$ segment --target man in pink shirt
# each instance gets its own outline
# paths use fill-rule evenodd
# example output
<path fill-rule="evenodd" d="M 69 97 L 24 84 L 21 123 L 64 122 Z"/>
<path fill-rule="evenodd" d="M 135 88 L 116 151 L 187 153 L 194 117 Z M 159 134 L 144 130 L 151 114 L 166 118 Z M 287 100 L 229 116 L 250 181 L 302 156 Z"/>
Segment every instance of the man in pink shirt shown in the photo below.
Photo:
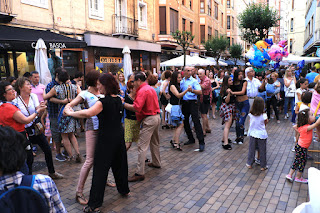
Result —
<path fill-rule="evenodd" d="M 40 78 L 38 71 L 33 71 L 29 74 L 31 74 L 30 78 L 32 86 L 32 88 L 31 92 L 37 95 L 37 96 L 39 100 L 39 102 L 40 102 L 44 101 L 43 97 L 43 93 L 46 87 L 42 84 L 40 82 L 39 84 Z"/>

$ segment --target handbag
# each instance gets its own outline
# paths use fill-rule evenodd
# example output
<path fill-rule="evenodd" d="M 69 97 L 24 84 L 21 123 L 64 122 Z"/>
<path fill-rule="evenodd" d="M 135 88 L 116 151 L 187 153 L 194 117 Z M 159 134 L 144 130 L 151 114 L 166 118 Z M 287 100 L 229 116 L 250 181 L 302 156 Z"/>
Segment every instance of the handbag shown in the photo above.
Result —
<path fill-rule="evenodd" d="M 32 125 L 31 126 L 26 128 L 26 130 L 29 136 L 33 136 L 34 135 L 36 136 L 44 133 L 45 129 L 41 122 L 41 121 L 40 117 L 37 117 L 34 121 Z M 28 108 L 25 103 L 22 99 L 20 95 L 19 97 L 20 99 L 29 114 L 30 117 L 31 115 L 29 111 Z M 32 100 L 33 102 L 33 100 L 32 96 L 30 96 Z"/>
<path fill-rule="evenodd" d="M 168 103 L 165 109 L 166 112 L 171 113 L 172 105 L 169 103 Z"/>

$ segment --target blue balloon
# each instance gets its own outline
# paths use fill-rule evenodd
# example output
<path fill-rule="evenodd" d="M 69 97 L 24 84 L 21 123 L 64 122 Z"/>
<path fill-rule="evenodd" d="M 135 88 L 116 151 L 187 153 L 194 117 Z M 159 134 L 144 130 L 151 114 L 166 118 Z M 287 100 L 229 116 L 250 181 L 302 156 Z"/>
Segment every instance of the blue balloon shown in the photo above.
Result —
<path fill-rule="evenodd" d="M 261 68 L 266 67 L 270 60 L 270 57 L 265 49 L 264 49 L 262 53 L 257 47 L 256 45 L 253 45 L 254 53 L 254 57 L 253 59 L 249 59 L 250 64 L 254 67 L 259 68 Z"/>
<path fill-rule="evenodd" d="M 270 47 L 273 45 L 273 42 L 272 38 L 266 38 L 265 41 L 267 43 L 271 46 Z"/>
<path fill-rule="evenodd" d="M 300 76 L 302 69 L 303 68 L 305 64 L 305 60 L 301 60 L 303 61 L 299 61 L 297 65 L 298 70 L 295 71 L 295 77 L 298 79 Z"/>

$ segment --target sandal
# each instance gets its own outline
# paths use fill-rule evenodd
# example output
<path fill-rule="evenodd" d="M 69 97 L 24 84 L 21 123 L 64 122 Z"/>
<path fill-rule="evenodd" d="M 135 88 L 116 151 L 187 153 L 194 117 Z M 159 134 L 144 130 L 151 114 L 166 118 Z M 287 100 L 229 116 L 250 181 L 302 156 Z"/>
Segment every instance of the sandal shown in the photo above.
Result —
<path fill-rule="evenodd" d="M 94 209 L 94 210 L 89 206 L 87 206 L 83 208 L 83 212 L 90 213 L 100 213 L 102 212 L 98 209 Z"/>
<path fill-rule="evenodd" d="M 180 143 L 174 143 L 174 146 L 177 150 L 182 151 Z"/>
<path fill-rule="evenodd" d="M 88 201 L 84 196 L 82 193 L 76 193 L 76 199 L 75 197 L 76 201 L 77 202 L 82 205 L 87 205 Z"/>
<path fill-rule="evenodd" d="M 268 166 L 265 167 L 260 169 L 262 171 L 264 171 L 268 169 Z"/>
<path fill-rule="evenodd" d="M 222 145 L 222 147 L 226 150 L 232 150 L 232 148 L 230 144 L 226 144 L 228 145 Z"/>
<path fill-rule="evenodd" d="M 175 148 L 175 144 L 174 146 L 175 142 L 174 144 L 173 140 L 171 140 L 170 143 L 172 146 L 172 148 Z"/>
<path fill-rule="evenodd" d="M 109 180 L 107 180 L 107 184 L 106 182 L 107 186 L 112 187 L 116 187 L 116 184 L 113 182 Z"/>
<path fill-rule="evenodd" d="M 231 144 L 232 142 L 232 140 L 230 139 L 228 139 L 228 143 Z M 224 143 L 224 140 L 222 140 L 222 143 Z"/>

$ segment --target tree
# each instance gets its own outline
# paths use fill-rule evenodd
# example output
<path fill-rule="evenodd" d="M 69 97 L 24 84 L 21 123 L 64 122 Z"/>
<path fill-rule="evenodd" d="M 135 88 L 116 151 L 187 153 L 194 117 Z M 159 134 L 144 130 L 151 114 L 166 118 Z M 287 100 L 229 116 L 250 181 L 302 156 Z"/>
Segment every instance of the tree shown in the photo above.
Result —
<path fill-rule="evenodd" d="M 268 37 L 268 35 L 270 28 L 278 26 L 280 20 L 280 16 L 279 16 L 277 11 L 269 7 L 269 5 L 263 4 L 251 4 L 240 14 L 238 18 L 239 22 L 239 27 L 241 30 L 243 39 L 247 41 L 252 44 L 257 42 L 258 40 L 262 40 Z"/>
<path fill-rule="evenodd" d="M 204 46 L 207 51 L 207 55 L 211 56 L 216 58 L 217 65 L 219 68 L 219 60 L 221 56 L 226 50 L 229 46 L 230 45 L 230 41 L 225 37 L 223 36 L 219 36 L 221 37 L 213 37 L 205 42 Z"/>
<path fill-rule="evenodd" d="M 188 31 L 180 31 L 178 30 L 172 34 L 173 38 L 177 41 L 175 42 L 182 47 L 184 58 L 184 68 L 186 64 L 186 52 L 193 40 L 195 36 L 190 32 Z"/>
<path fill-rule="evenodd" d="M 240 59 L 242 54 L 243 49 L 241 45 L 239 44 L 234 44 L 230 46 L 230 50 L 229 51 L 231 55 L 231 58 L 235 59 L 234 60 L 235 65 L 237 65 L 236 62 L 237 64 L 237 59 Z"/>

